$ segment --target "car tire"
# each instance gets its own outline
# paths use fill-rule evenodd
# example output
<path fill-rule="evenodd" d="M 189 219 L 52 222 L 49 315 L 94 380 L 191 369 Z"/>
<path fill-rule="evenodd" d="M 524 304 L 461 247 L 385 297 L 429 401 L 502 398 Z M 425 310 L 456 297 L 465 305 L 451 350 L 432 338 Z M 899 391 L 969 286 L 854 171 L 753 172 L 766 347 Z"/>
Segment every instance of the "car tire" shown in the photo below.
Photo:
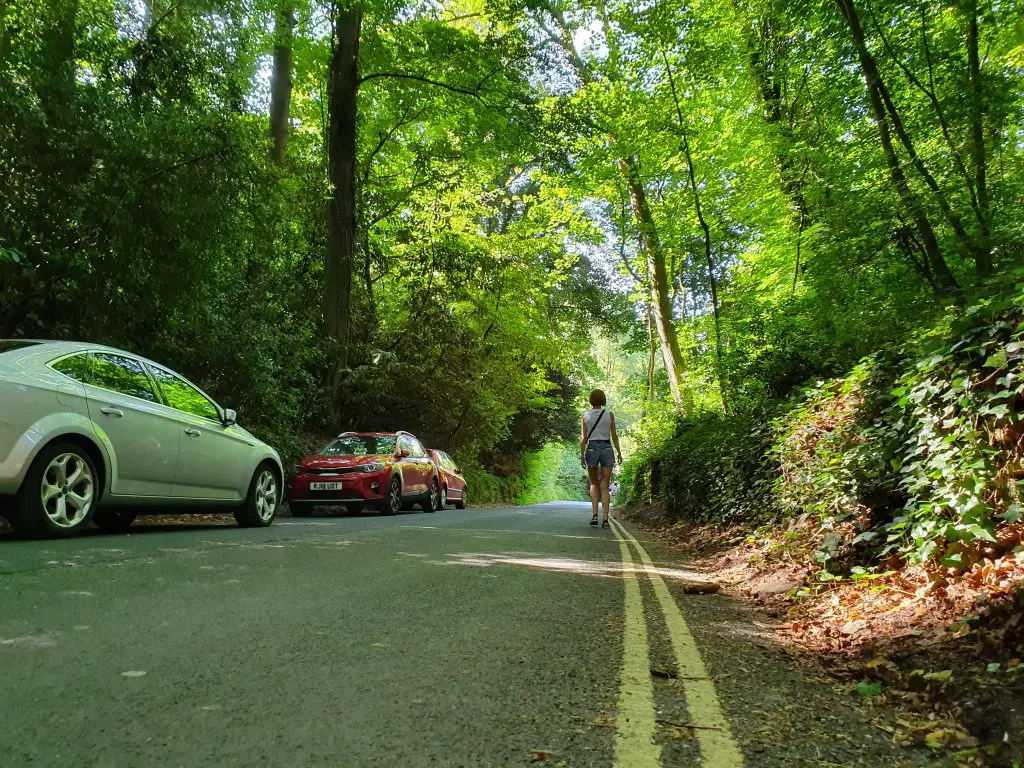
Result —
<path fill-rule="evenodd" d="M 9 518 L 12 527 L 19 535 L 36 538 L 52 538 L 74 535 L 86 528 L 94 515 L 100 485 L 96 467 L 87 452 L 77 445 L 65 442 L 57 442 L 45 447 L 31 464 L 14 502 Z M 69 506 L 72 507 L 72 518 L 68 518 Z"/>
<path fill-rule="evenodd" d="M 382 514 L 387 515 L 394 515 L 401 511 L 403 503 L 401 490 L 401 481 L 397 476 L 393 476 L 389 484 L 387 496 L 380 502 L 379 508 Z"/>
<path fill-rule="evenodd" d="M 421 509 L 427 513 L 432 513 L 436 512 L 439 506 L 439 497 L 438 482 L 435 477 L 431 482 L 428 494 L 424 500 L 420 502 Z"/>
<path fill-rule="evenodd" d="M 105 532 L 112 533 L 123 533 L 129 530 L 137 516 L 135 512 L 122 509 L 100 508 L 95 511 L 93 517 L 93 521 L 97 527 Z"/>
<path fill-rule="evenodd" d="M 447 491 L 447 487 L 446 485 L 442 487 L 441 492 L 439 499 L 438 509 L 443 510 L 447 509 L 448 504 Z"/>
<path fill-rule="evenodd" d="M 468 503 L 468 495 L 467 491 L 463 488 L 462 494 L 459 500 L 455 502 L 455 507 L 461 510 L 466 508 Z"/>
<path fill-rule="evenodd" d="M 236 521 L 240 527 L 265 527 L 272 523 L 280 504 L 281 496 L 280 484 L 273 464 L 268 461 L 259 465 L 253 475 L 245 501 L 234 513 Z"/>
<path fill-rule="evenodd" d="M 290 502 L 289 508 L 293 517 L 302 518 L 311 517 L 315 505 L 303 502 Z"/>

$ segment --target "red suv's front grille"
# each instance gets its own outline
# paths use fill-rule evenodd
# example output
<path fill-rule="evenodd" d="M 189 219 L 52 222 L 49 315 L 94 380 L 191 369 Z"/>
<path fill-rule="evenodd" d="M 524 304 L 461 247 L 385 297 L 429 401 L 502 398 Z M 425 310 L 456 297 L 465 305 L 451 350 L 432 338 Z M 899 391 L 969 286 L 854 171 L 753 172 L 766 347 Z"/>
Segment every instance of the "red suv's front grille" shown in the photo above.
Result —
<path fill-rule="evenodd" d="M 301 470 L 303 474 L 318 475 L 342 476 L 356 474 L 355 470 L 348 468 L 335 469 L 327 468 L 304 468 Z"/>

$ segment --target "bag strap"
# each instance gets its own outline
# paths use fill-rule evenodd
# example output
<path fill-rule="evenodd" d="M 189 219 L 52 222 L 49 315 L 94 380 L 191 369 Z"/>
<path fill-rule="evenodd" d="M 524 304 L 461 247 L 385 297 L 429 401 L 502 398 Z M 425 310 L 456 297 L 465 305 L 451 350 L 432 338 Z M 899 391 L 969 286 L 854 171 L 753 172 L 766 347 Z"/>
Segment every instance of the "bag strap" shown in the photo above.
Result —
<path fill-rule="evenodd" d="M 588 431 L 588 435 L 586 441 L 586 445 L 588 446 L 591 439 L 592 434 L 601 421 L 606 412 L 603 408 L 594 424 Z"/>

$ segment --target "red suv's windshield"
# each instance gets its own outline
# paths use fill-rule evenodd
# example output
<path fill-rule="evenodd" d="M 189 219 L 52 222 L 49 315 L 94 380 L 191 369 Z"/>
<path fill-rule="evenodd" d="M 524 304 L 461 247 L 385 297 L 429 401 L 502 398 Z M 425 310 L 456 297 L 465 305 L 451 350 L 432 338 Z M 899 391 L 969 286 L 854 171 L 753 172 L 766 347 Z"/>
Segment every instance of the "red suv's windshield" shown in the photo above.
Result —
<path fill-rule="evenodd" d="M 337 438 L 326 445 L 319 453 L 323 456 L 347 456 L 391 454 L 395 451 L 397 437 L 392 435 L 378 436 L 344 435 Z"/>

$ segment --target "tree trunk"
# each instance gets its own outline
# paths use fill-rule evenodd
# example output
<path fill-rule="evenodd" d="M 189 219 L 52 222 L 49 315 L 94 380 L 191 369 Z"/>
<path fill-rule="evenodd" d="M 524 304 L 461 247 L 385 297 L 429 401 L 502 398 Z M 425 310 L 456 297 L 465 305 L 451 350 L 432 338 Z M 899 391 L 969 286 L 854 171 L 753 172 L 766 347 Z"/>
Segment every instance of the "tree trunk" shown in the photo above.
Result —
<path fill-rule="evenodd" d="M 635 159 L 627 158 L 618 160 L 619 168 L 627 184 L 634 214 L 647 260 L 653 315 L 661 344 L 662 354 L 673 399 L 678 408 L 685 409 L 682 375 L 681 357 L 669 297 L 667 273 L 664 256 L 653 217 L 648 204 L 644 187 L 637 168 Z"/>
<path fill-rule="evenodd" d="M 277 165 L 284 164 L 289 133 L 290 104 L 293 85 L 292 64 L 293 37 L 295 21 L 294 9 L 291 0 L 280 0 L 275 12 L 275 36 L 274 59 L 270 87 L 271 91 L 270 120 L 271 159 Z"/>
<path fill-rule="evenodd" d="M 966 38 L 968 51 L 972 102 L 970 126 L 971 140 L 971 153 L 974 170 L 974 176 L 979 222 L 979 241 L 975 247 L 974 254 L 977 273 L 981 275 L 988 275 L 992 269 L 989 195 L 987 188 L 987 166 L 984 130 L 985 108 L 979 49 L 978 15 L 977 0 L 971 0 L 966 7 L 968 15 L 968 29 Z"/>
<path fill-rule="evenodd" d="M 9 45 L 9 33 L 7 27 L 7 16 L 11 9 L 9 0 L 0 0 L 0 65 L 1 67 L 6 59 Z"/>
<path fill-rule="evenodd" d="M 721 321 L 717 279 L 712 251 L 712 242 L 710 230 L 704 216 L 699 192 L 695 179 L 694 165 L 686 131 L 684 118 L 670 65 L 665 56 L 665 63 L 680 129 L 682 144 L 688 172 L 688 177 L 693 198 L 696 216 L 703 235 L 703 242 L 708 273 L 712 304 L 716 346 L 716 371 L 720 389 L 720 395 L 724 413 L 729 413 L 724 376 L 723 351 L 721 329 Z"/>
<path fill-rule="evenodd" d="M 335 8 L 335 14 L 328 87 L 329 132 L 328 139 L 328 174 L 332 193 L 328 203 L 328 244 L 325 263 L 325 314 L 326 332 L 336 345 L 338 357 L 332 389 L 336 390 L 340 374 L 346 366 L 350 330 L 352 274 L 356 243 L 356 153 L 359 37 L 361 31 L 362 9 L 356 8 Z"/>
<path fill-rule="evenodd" d="M 650 302 L 647 302 L 646 313 L 646 320 L 649 350 L 647 370 L 647 387 L 645 401 L 645 413 L 649 411 L 653 404 L 655 392 L 654 379 L 656 348 L 651 307 Z"/>
<path fill-rule="evenodd" d="M 879 130 L 879 135 L 892 182 L 903 204 L 912 218 L 937 286 L 943 295 L 959 293 L 959 287 L 940 250 L 935 232 L 918 197 L 910 187 L 893 144 L 886 107 L 883 101 L 881 78 L 875 61 L 867 48 L 862 27 L 852 0 L 836 0 L 849 27 L 854 45 L 858 55 L 870 102 Z"/>
<path fill-rule="evenodd" d="M 64 99 L 70 96 L 75 86 L 75 42 L 77 23 L 78 0 L 53 0 L 48 4 L 50 13 L 43 27 L 42 34 L 45 50 L 41 70 L 44 75 L 44 89 L 48 92 L 47 96 L 59 100 L 56 104 L 47 104 L 44 99 L 44 108 L 58 113 L 65 111 Z"/>
<path fill-rule="evenodd" d="M 682 383 L 682 360 L 672 314 L 664 255 L 657 232 L 657 228 L 649 207 L 635 157 L 619 157 L 617 164 L 628 187 L 634 217 L 647 260 L 652 310 L 661 345 L 662 354 L 674 403 L 681 410 L 689 410 L 690 398 Z M 585 85 L 594 82 L 594 75 L 576 51 L 572 35 L 559 8 L 550 6 L 548 9 L 558 28 L 558 35 L 552 39 L 563 48 L 576 74 Z M 608 136 L 609 140 L 614 143 L 616 137 Z M 606 27 L 607 34 L 611 36 L 610 28 Z"/>

